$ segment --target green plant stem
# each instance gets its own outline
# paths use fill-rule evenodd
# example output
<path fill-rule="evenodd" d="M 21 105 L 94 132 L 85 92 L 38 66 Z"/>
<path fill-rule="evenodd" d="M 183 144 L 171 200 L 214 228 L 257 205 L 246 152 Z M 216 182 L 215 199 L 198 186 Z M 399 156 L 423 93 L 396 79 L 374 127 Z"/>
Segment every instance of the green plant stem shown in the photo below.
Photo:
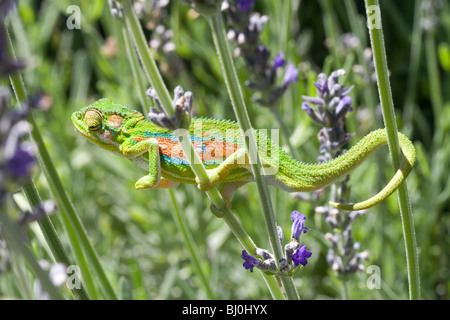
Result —
<path fill-rule="evenodd" d="M 338 48 L 339 40 L 338 35 L 338 31 L 335 27 L 339 25 L 336 19 L 332 5 L 333 1 L 329 0 L 319 0 L 323 10 L 323 14 L 324 24 L 326 35 L 330 43 L 329 46 L 331 50 L 332 55 L 334 59 L 334 63 L 335 69 L 339 68 L 342 64 L 341 59 Z"/>
<path fill-rule="evenodd" d="M 208 299 L 216 299 L 209 285 L 208 280 L 200 264 L 198 250 L 196 246 L 194 241 L 185 221 L 184 220 L 180 210 L 173 189 L 168 190 L 172 202 L 173 208 L 173 217 L 175 221 L 177 226 L 183 237 L 184 242 L 187 247 L 190 254 L 191 261 L 205 291 Z"/>
<path fill-rule="evenodd" d="M 414 23 L 412 35 L 411 40 L 411 47 L 409 68 L 408 75 L 408 82 L 403 110 L 403 116 L 406 121 L 403 122 L 413 124 L 414 99 L 415 100 L 417 90 L 416 89 L 419 78 L 420 57 L 421 53 L 423 28 L 422 27 L 422 17 L 423 13 L 422 4 L 422 0 L 415 0 L 415 8 Z"/>
<path fill-rule="evenodd" d="M 98 297 L 96 293 L 94 282 L 91 278 L 91 270 L 95 271 L 98 281 L 101 285 L 108 299 L 118 299 L 99 261 L 98 256 L 88 240 L 86 232 L 76 211 L 67 194 L 56 170 L 54 166 L 32 114 L 27 119 L 32 128 L 31 136 L 37 147 L 40 161 L 47 179 L 54 195 L 60 206 L 60 210 L 66 230 L 73 230 L 73 237 L 69 232 L 70 241 L 73 246 L 77 246 L 78 250 L 73 251 L 81 261 L 77 259 L 80 264 L 80 268 L 83 272 L 82 276 L 89 291 L 90 296 L 94 299 Z M 17 73 L 10 76 L 11 83 L 18 102 L 21 103 L 27 101 L 27 93 L 21 75 Z M 14 51 L 11 40 L 8 33 L 8 43 L 11 56 L 15 57 Z M 91 264 L 88 269 L 87 260 L 84 264 L 85 254 Z"/>
<path fill-rule="evenodd" d="M 212 16 L 207 18 L 211 28 L 216 49 L 222 68 L 225 80 L 234 110 L 238 122 L 242 131 L 249 135 L 250 139 L 245 141 L 247 150 L 257 150 L 256 147 L 252 148 L 252 146 L 256 146 L 256 140 L 253 134 L 252 128 L 239 82 L 234 65 L 220 11 Z M 283 255 L 281 244 L 278 238 L 277 227 L 270 196 L 264 176 L 262 175 L 259 156 L 258 152 L 248 152 L 253 173 L 260 197 L 270 243 L 277 262 L 277 265 Z M 288 299 L 299 299 L 298 293 L 294 285 L 291 277 L 281 277 L 282 282 Z"/>
<path fill-rule="evenodd" d="M 442 113 L 444 103 L 443 100 L 443 96 L 441 88 L 441 81 L 439 71 L 439 65 L 437 59 L 436 45 L 435 36 L 435 31 L 436 30 L 432 29 L 425 32 L 425 49 L 427 65 L 429 83 L 431 103 L 432 105 L 434 117 L 434 123 L 436 128 L 439 128 L 440 121 L 440 117 Z M 436 134 L 436 137 L 438 137 L 436 145 L 441 145 L 442 138 L 441 134 Z M 445 132 L 442 129 L 440 132 Z M 437 129 L 436 132 L 439 132 Z"/>
<path fill-rule="evenodd" d="M 132 50 L 134 49 L 131 43 L 130 35 L 128 30 L 124 28 L 122 33 L 128 57 L 134 78 L 138 80 L 136 81 L 137 87 L 137 94 L 142 105 L 144 110 L 144 114 L 148 114 L 150 110 L 151 105 L 149 100 L 146 95 L 146 89 L 147 89 L 144 85 L 143 76 L 139 67 L 139 62 L 136 56 Z"/>
<path fill-rule="evenodd" d="M 131 34 L 134 39 L 134 42 L 145 72 L 152 87 L 156 92 L 161 103 L 161 105 L 166 115 L 171 116 L 174 114 L 171 97 L 165 85 L 161 75 L 153 58 L 148 52 L 147 42 L 143 33 L 142 28 L 133 8 L 132 2 L 128 0 L 123 2 L 124 13 L 126 18 L 127 25 Z"/>
<path fill-rule="evenodd" d="M 393 101 L 389 78 L 386 54 L 382 26 L 380 29 L 374 28 L 369 28 L 370 36 L 374 59 L 380 98 L 388 141 L 389 148 L 394 169 L 397 170 L 400 166 L 401 156 L 396 125 Z M 398 197 L 404 237 L 409 285 L 409 295 L 410 299 L 420 299 L 420 287 L 419 270 L 416 239 L 412 214 L 406 183 L 403 183 L 398 190 Z M 368 10 L 370 6 L 376 6 L 379 8 L 379 0 L 365 0 L 367 14 L 374 14 Z M 381 16 L 376 18 L 381 20 Z"/>
<path fill-rule="evenodd" d="M 348 276 L 346 275 L 342 275 L 339 277 L 341 281 L 341 294 L 342 300 L 349 300 L 348 285 Z"/>
<path fill-rule="evenodd" d="M 37 222 L 49 246 L 54 257 L 57 262 L 65 264 L 66 266 L 73 265 L 68 256 L 60 240 L 52 222 L 49 216 L 46 215 Z M 32 207 L 39 205 L 41 202 L 41 200 L 37 190 L 32 180 L 30 180 L 23 188 L 27 198 L 29 202 Z M 83 284 L 80 280 L 81 285 L 80 288 L 71 288 L 73 296 L 77 299 L 84 300 L 88 300 L 89 298 L 88 294 L 85 289 Z M 76 278 L 79 276 L 75 274 Z"/>
<path fill-rule="evenodd" d="M 363 66 L 366 73 L 367 73 L 367 77 L 371 77 L 371 71 L 369 67 L 369 63 L 364 54 L 364 48 L 368 46 L 367 36 L 365 32 L 364 21 L 358 13 L 356 5 L 354 0 L 345 0 L 345 4 L 348 15 L 348 19 L 351 27 L 352 32 L 359 38 L 361 46 L 360 44 L 356 50 L 357 55 L 359 64 Z M 370 82 L 363 88 L 364 96 L 364 104 L 370 111 L 373 119 L 376 119 L 376 92 L 373 83 L 369 80 Z"/>
<path fill-rule="evenodd" d="M 138 19 L 132 7 L 132 3 L 126 0 L 123 4 L 126 22 L 134 42 L 144 70 L 157 94 L 165 113 L 169 116 L 174 114 L 170 96 L 161 76 L 157 68 L 156 63 L 150 53 Z M 226 206 L 225 202 L 216 187 L 206 192 L 212 204 L 211 209 L 217 216 L 223 218 L 245 250 L 249 252 L 254 253 L 256 249 L 256 245 L 236 218 Z M 186 130 L 175 130 L 184 154 L 189 155 L 187 158 L 194 173 L 201 182 L 208 182 L 209 178 L 205 169 L 198 155 L 195 151 Z M 280 289 L 277 285 L 274 277 L 261 272 L 274 299 L 283 299 Z M 167 95 L 166 99 L 160 99 Z"/>

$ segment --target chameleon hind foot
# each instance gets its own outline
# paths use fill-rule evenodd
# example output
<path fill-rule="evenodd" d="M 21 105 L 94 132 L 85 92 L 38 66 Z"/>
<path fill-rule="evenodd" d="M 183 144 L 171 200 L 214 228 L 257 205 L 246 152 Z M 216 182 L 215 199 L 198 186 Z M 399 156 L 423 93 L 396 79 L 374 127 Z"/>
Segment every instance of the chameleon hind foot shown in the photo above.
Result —
<path fill-rule="evenodd" d="M 227 210 L 231 210 L 232 206 L 232 201 L 235 193 L 237 189 L 251 181 L 233 181 L 235 182 L 231 182 L 225 183 L 221 186 L 219 191 L 225 203 L 225 206 Z M 215 204 L 211 204 L 211 210 L 216 216 L 221 217 L 223 216 L 223 211 L 218 208 L 213 205 Z"/>
<path fill-rule="evenodd" d="M 229 182 L 222 185 L 220 189 L 220 192 L 226 204 L 227 208 L 227 209 L 231 209 L 232 204 L 231 203 L 234 197 L 234 195 L 237 189 L 250 182 L 248 181 L 235 181 L 233 182 Z"/>
<path fill-rule="evenodd" d="M 244 149 L 239 149 L 227 158 L 217 167 L 213 169 L 206 169 L 209 178 L 207 182 L 201 182 L 196 176 L 196 182 L 200 190 L 206 191 L 215 187 L 225 179 L 234 169 L 241 168 L 245 168 L 249 167 L 249 161 L 247 153 Z"/>

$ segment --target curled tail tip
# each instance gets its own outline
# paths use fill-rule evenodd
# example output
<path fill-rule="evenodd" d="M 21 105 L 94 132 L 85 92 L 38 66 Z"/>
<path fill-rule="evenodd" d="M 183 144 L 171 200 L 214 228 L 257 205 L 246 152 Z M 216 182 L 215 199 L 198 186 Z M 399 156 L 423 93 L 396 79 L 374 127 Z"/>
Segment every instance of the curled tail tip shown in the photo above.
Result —
<path fill-rule="evenodd" d="M 365 210 L 375 205 L 372 204 L 365 204 L 361 202 L 359 203 L 354 204 L 350 203 L 347 204 L 334 202 L 330 201 L 329 204 L 335 208 L 342 210 L 350 211 L 354 211 Z"/>
<path fill-rule="evenodd" d="M 353 211 L 354 204 L 346 204 L 340 203 L 329 201 L 329 204 L 333 207 L 342 210 Z"/>

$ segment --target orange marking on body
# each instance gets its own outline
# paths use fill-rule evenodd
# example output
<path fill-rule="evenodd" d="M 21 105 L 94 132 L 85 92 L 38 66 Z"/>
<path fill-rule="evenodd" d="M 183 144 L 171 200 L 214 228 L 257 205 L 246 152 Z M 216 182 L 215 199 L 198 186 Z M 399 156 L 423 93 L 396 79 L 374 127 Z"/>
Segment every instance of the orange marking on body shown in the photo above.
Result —
<path fill-rule="evenodd" d="M 194 151 L 195 149 L 203 162 L 215 160 L 221 162 L 229 156 L 238 150 L 238 146 L 233 143 L 229 143 L 222 141 L 214 140 L 204 141 L 204 145 L 198 142 L 193 143 Z M 169 138 L 156 138 L 158 142 L 160 155 L 163 155 L 167 157 L 174 158 L 185 159 L 185 156 L 180 144 L 177 142 L 173 141 Z M 146 138 L 138 138 L 140 142 Z"/>
<path fill-rule="evenodd" d="M 138 142 L 140 142 L 148 139 L 150 138 L 136 136 L 132 138 L 134 139 L 134 140 Z"/>
<path fill-rule="evenodd" d="M 184 154 L 182 150 L 181 145 L 177 142 L 172 141 L 170 138 L 156 138 L 158 142 L 159 150 L 160 154 L 172 158 L 184 158 Z"/>
<path fill-rule="evenodd" d="M 123 122 L 123 118 L 117 115 L 110 115 L 108 118 L 108 126 L 111 126 L 116 128 L 120 128 L 122 126 Z"/>
<path fill-rule="evenodd" d="M 105 131 L 99 134 L 98 133 L 98 137 L 105 143 L 110 144 L 113 142 L 114 137 L 112 133 L 108 130 L 105 130 Z"/>
<path fill-rule="evenodd" d="M 213 160 L 222 161 L 232 154 L 237 151 L 238 148 L 236 144 L 228 143 L 223 141 L 211 140 L 204 143 L 204 150 L 201 155 L 202 161 L 209 161 Z"/>

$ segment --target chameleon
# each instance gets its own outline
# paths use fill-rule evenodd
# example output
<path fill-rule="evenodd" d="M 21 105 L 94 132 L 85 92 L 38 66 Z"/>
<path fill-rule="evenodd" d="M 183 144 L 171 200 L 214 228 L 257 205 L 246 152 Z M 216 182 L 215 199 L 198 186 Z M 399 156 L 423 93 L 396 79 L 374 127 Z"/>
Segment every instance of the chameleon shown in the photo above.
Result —
<path fill-rule="evenodd" d="M 111 100 L 104 98 L 72 114 L 71 119 L 76 130 L 93 143 L 128 159 L 149 172 L 135 183 L 135 189 L 151 189 L 176 187 L 181 183 L 196 184 L 200 190 L 205 191 L 218 186 L 223 196 L 230 205 L 236 189 L 254 180 L 247 150 L 244 143 L 244 135 L 236 122 L 229 120 L 221 120 L 209 118 L 193 118 L 187 131 L 192 143 L 208 174 L 209 179 L 208 183 L 201 183 L 196 177 L 174 131 L 160 127 L 145 118 L 143 114 Z M 380 129 L 370 132 L 346 152 L 327 162 L 312 164 L 302 163 L 293 158 L 259 130 L 253 129 L 257 142 L 266 145 L 265 152 L 258 151 L 264 172 L 272 172 L 264 176 L 268 184 L 289 192 L 306 192 L 319 190 L 354 170 L 377 148 L 388 143 L 385 129 Z M 352 211 L 370 208 L 389 197 L 404 181 L 412 169 L 416 158 L 414 145 L 406 136 L 399 132 L 398 137 L 403 156 L 400 167 L 387 185 L 378 193 L 367 200 L 357 203 L 343 203 L 329 202 L 335 208 Z"/>

